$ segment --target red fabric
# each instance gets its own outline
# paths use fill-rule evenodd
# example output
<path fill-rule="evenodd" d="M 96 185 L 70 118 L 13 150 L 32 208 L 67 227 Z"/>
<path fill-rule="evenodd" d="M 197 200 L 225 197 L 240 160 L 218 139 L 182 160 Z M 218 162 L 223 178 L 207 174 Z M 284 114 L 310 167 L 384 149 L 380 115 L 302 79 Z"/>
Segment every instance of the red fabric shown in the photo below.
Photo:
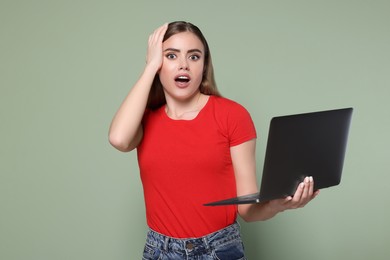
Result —
<path fill-rule="evenodd" d="M 147 222 L 149 227 L 158 232 L 168 236 L 180 238 L 199 237 L 214 232 L 231 224 L 235 221 L 237 214 L 237 206 L 205 207 L 204 203 L 236 196 L 236 188 L 235 177 L 229 148 L 257 137 L 255 127 L 249 114 L 241 105 L 225 98 L 210 96 L 209 101 L 194 120 L 172 120 L 166 115 L 164 107 L 157 110 L 146 113 L 143 121 L 144 133 L 143 139 L 137 150 L 141 177 L 144 190 Z"/>

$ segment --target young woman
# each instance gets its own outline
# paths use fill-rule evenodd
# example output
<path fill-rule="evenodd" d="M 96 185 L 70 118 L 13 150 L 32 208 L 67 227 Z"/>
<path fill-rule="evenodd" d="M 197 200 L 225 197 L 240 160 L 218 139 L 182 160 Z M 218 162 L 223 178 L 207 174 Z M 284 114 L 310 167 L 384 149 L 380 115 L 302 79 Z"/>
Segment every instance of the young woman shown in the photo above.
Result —
<path fill-rule="evenodd" d="M 148 233 L 143 258 L 148 259 L 245 259 L 239 228 L 236 219 L 238 215 L 246 221 L 266 220 L 285 210 L 303 207 L 319 193 L 313 191 L 313 179 L 309 176 L 299 185 L 294 196 L 259 204 L 206 207 L 202 205 L 208 202 L 257 192 L 255 157 L 256 132 L 251 117 L 244 107 L 233 101 L 222 97 L 217 90 L 214 78 L 210 51 L 206 40 L 198 27 L 186 22 L 175 22 L 158 27 L 149 38 L 146 65 L 142 74 L 125 99 L 114 117 L 110 127 L 109 142 L 120 151 L 127 152 L 136 148 L 144 192 L 147 223 L 150 229 Z"/>

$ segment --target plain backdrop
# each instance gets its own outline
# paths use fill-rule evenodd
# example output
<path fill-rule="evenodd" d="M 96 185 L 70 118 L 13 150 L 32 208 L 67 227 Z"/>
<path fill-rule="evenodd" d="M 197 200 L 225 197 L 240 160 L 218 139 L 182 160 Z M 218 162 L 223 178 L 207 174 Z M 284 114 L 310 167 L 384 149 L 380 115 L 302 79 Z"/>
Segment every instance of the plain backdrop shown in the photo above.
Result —
<path fill-rule="evenodd" d="M 390 118 L 390 2 L 385 0 L 328 0 L 184 1 L 80 0 L 76 1 L 36 0 L 0 0 L 0 260 L 120 260 L 141 258 L 145 237 L 146 227 L 143 195 L 135 152 L 123 154 L 110 147 L 107 138 L 108 128 L 113 115 L 144 67 L 148 35 L 162 23 L 178 20 L 190 21 L 201 28 L 210 45 L 218 86 L 223 95 L 242 104 L 250 111 L 258 131 L 257 150 L 258 175 L 260 180 L 269 121 L 274 116 L 353 106 L 354 110 L 341 185 L 322 191 L 319 197 L 304 209 L 285 212 L 266 222 L 241 223 L 248 259 L 315 259 L 319 260 L 338 259 L 390 259 L 390 199 L 388 193 L 390 186 L 389 148 Z"/>

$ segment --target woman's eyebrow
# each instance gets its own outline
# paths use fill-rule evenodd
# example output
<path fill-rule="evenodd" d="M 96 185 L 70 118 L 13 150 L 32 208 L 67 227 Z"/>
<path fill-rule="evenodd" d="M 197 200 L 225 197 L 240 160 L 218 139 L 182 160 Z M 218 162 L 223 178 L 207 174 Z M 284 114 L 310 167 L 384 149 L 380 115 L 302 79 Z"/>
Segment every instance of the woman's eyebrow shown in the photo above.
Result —
<path fill-rule="evenodd" d="M 169 52 L 167 51 L 174 52 L 180 52 L 178 53 L 182 52 L 178 49 L 174 48 L 168 48 L 163 51 L 165 52 Z M 191 49 L 187 51 L 187 53 L 191 53 L 196 52 L 202 53 L 203 52 L 199 49 Z"/>
<path fill-rule="evenodd" d="M 198 52 L 202 54 L 202 51 L 198 49 L 191 49 L 186 52 L 189 53 Z"/>
<path fill-rule="evenodd" d="M 169 51 L 174 52 L 180 52 L 180 50 L 178 49 L 172 48 L 168 48 L 163 51 L 165 52 Z"/>

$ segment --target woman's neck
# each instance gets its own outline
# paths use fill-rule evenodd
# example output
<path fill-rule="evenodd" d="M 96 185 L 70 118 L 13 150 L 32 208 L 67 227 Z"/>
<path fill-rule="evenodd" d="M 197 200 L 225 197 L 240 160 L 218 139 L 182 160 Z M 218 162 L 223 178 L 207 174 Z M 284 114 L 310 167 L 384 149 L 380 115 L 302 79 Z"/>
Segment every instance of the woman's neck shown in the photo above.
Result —
<path fill-rule="evenodd" d="M 199 92 L 197 94 L 193 96 L 190 100 L 188 100 L 181 102 L 176 101 L 172 100 L 167 100 L 167 103 L 165 109 L 166 114 L 172 119 L 177 120 L 191 120 L 195 118 L 206 104 L 208 100 L 209 96 L 203 94 Z"/>

